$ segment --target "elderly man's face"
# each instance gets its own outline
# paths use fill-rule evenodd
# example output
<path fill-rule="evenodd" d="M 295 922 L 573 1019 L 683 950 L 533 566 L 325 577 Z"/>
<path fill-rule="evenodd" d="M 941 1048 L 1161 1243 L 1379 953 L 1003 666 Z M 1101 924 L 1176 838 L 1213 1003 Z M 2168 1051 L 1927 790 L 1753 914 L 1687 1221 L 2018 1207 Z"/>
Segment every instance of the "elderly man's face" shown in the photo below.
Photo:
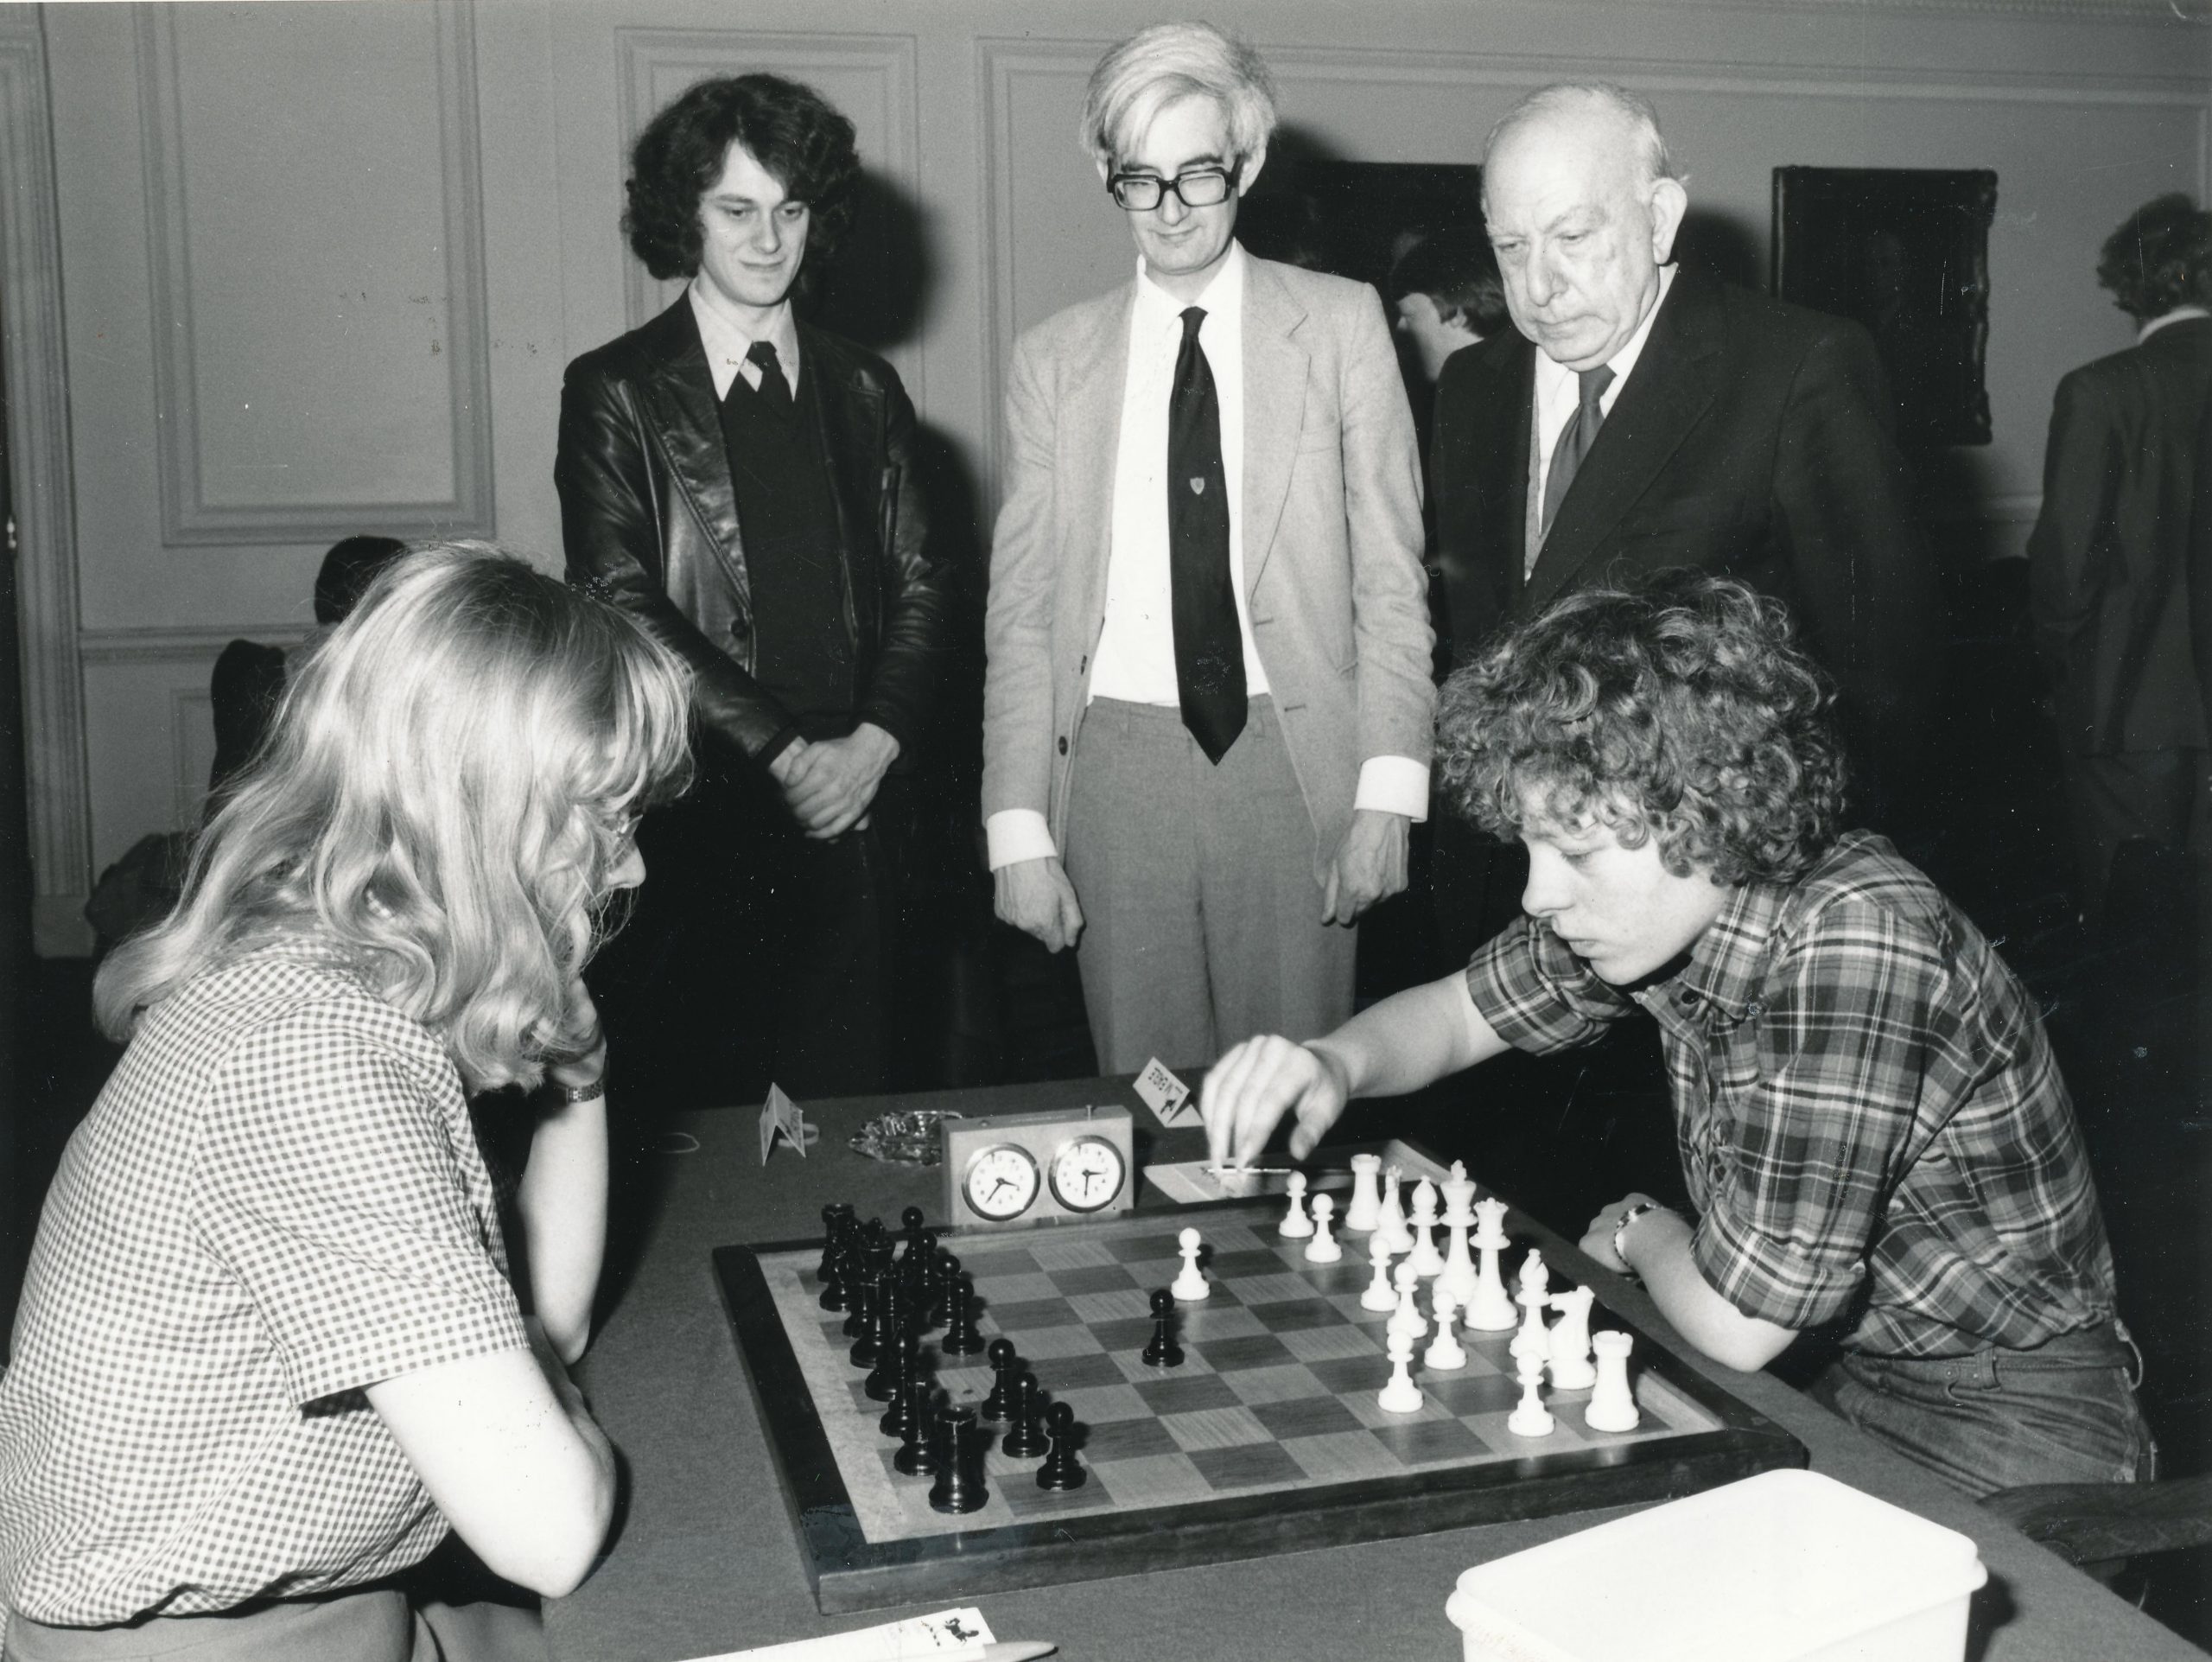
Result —
<path fill-rule="evenodd" d="M 1233 150 L 1226 112 L 1211 99 L 1192 94 L 1164 106 L 1129 150 L 1116 158 L 1114 171 L 1147 174 L 1172 181 L 1192 169 L 1218 168 L 1233 173 L 1232 190 L 1223 202 L 1193 208 L 1172 192 L 1164 193 L 1156 208 L 1125 213 L 1150 276 L 1172 295 L 1186 302 L 1196 300 L 1229 252 L 1241 195 L 1258 175 L 1265 154 L 1240 157 Z"/>
<path fill-rule="evenodd" d="M 1633 131 L 1626 120 L 1601 106 L 1569 109 L 1535 118 L 1505 135 L 1485 162 L 1484 188 L 1486 217 L 1511 314 L 1518 328 L 1561 366 L 1582 371 L 1605 364 L 1629 341 L 1657 298 L 1660 267 L 1668 260 L 1687 201 L 1679 184 L 1668 179 L 1646 183 L 1638 178 Z"/>

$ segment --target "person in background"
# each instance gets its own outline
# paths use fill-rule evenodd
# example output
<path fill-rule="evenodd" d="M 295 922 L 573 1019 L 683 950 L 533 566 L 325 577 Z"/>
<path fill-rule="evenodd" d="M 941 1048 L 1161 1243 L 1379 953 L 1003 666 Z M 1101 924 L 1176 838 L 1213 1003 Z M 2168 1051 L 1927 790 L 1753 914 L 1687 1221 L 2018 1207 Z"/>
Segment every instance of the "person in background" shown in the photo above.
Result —
<path fill-rule="evenodd" d="M 1465 970 L 1376 1004 L 1311 1045 L 1261 1037 L 1229 1053 L 1205 1081 L 1202 1105 L 1212 1159 L 1249 1164 L 1287 1114 L 1292 1157 L 1304 1159 L 1353 1098 L 1402 1094 L 1505 1052 L 1588 1046 L 1641 1009 L 1656 1022 L 1667 1058 L 1688 1211 L 1631 1193 L 1599 1211 L 1580 1244 L 1603 1267 L 1639 1276 L 1676 1332 L 1724 1366 L 1755 1371 L 1816 1328 L 1842 1347 L 1812 1393 L 1870 1435 L 1977 1497 L 2019 1484 L 2128 1481 L 2152 1475 L 2152 1449 L 2129 1379 L 2131 1343 L 2117 1316 L 2112 1259 L 2080 1130 L 2032 998 L 1974 925 L 1883 837 L 1840 828 L 1843 771 L 1828 684 L 1796 640 L 1784 608 L 1737 582 L 1677 570 L 1630 590 L 1585 589 L 1510 629 L 1452 676 L 1440 718 L 1439 773 L 1463 811 L 1529 849 L 1523 916 L 1478 951 Z"/>
<path fill-rule="evenodd" d="M 1357 920 L 1407 883 L 1408 825 L 1426 814 L 1433 691 L 1421 551 L 1419 462 L 1410 415 L 1377 296 L 1365 285 L 1247 256 L 1234 237 L 1240 201 L 1261 173 L 1276 117 L 1270 74 L 1255 52 L 1203 23 L 1163 23 L 1119 43 L 1093 69 L 1082 137 L 1137 247 L 1134 280 L 1046 320 L 1018 341 L 1007 388 L 1007 485 L 995 536 L 987 618 L 983 808 L 998 915 L 1056 951 L 1075 946 L 1096 1058 L 1106 1073 L 1206 1064 L 1227 1044 L 1255 1030 L 1325 1031 L 1352 1008 Z"/>
<path fill-rule="evenodd" d="M 702 735 L 698 792 L 647 824 L 645 846 L 663 872 L 594 983 L 612 1030 L 659 1099 L 726 1105 L 777 1081 L 795 1094 L 861 1094 L 886 1089 L 895 1061 L 918 1050 L 895 1026 L 899 959 L 897 857 L 927 813 L 925 780 L 902 769 L 930 716 L 949 648 L 950 572 L 932 551 L 917 465 L 914 412 L 896 373 L 879 357 L 798 317 L 793 295 L 831 253 L 851 217 L 861 169 L 851 123 L 808 86 L 758 73 L 700 81 L 654 117 L 635 143 L 626 226 L 632 252 L 656 278 L 689 280 L 675 303 L 651 322 L 575 360 L 566 372 L 555 469 L 569 575 L 634 615 L 695 670 Z"/>
<path fill-rule="evenodd" d="M 1409 343 L 1423 383 L 1433 389 L 1446 360 L 1454 353 L 1512 327 L 1496 258 L 1484 228 L 1478 225 L 1446 226 L 1427 232 L 1399 258 L 1389 272 L 1389 287 L 1400 336 Z"/>
<path fill-rule="evenodd" d="M 627 617 L 483 544 L 427 546 L 393 565 L 299 666 L 275 730 L 204 836 L 176 912 L 110 956 L 94 987 L 102 1027 L 129 1048 L 65 1153 L 39 1223 L 0 1396 L 0 1593 L 8 1662 L 189 1654 L 209 1662 L 313 1656 L 320 1662 L 397 1662 L 438 1653 L 395 1578 L 454 1531 L 499 1575 L 543 1595 L 566 1593 L 594 1562 L 613 1509 L 615 1458 L 565 1372 L 586 1346 L 603 1240 L 607 1183 L 604 1039 L 582 977 L 605 901 L 645 877 L 632 836 L 639 812 L 683 786 L 689 766 L 687 672 Z M 518 1200 L 529 1250 L 529 1314 L 518 1301 L 463 1093 L 510 1086 L 537 1092 L 543 1109 Z"/>

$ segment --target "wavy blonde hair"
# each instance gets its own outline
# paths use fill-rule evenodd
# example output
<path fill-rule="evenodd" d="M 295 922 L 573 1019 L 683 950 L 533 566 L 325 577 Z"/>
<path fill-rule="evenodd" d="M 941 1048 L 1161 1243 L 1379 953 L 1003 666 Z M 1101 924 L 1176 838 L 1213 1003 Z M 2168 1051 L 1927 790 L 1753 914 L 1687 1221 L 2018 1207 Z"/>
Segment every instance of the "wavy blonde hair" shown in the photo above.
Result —
<path fill-rule="evenodd" d="M 282 937 L 308 937 L 333 946 L 393 1005 L 438 1033 L 472 1090 L 539 1083 L 546 1061 L 587 1050 L 597 1035 L 576 1011 L 570 988 L 600 939 L 595 916 L 626 853 L 632 815 L 681 791 L 689 780 L 689 671 L 629 617 L 486 543 L 422 544 L 380 575 L 351 618 L 314 648 L 288 688 L 267 743 L 199 843 L 177 907 L 163 922 L 116 950 L 96 979 L 95 1011 L 109 1036 L 126 1040 L 140 1013 L 208 968 Z"/>

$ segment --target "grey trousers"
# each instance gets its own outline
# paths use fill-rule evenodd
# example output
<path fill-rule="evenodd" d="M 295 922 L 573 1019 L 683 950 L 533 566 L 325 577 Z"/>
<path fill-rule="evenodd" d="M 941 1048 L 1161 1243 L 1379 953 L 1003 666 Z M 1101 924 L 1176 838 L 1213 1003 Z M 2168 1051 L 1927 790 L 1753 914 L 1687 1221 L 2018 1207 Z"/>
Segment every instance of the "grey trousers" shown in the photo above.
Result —
<path fill-rule="evenodd" d="M 1217 766 L 1208 761 L 1173 709 L 1099 698 L 1087 710 L 1073 759 L 1064 862 L 1086 920 L 1077 953 L 1089 1021 L 1101 1068 L 1109 1073 L 1135 1073 L 1154 1056 L 1171 1067 L 1205 1067 L 1233 1043 L 1262 1032 L 1308 1040 L 1337 1027 L 1352 1013 L 1357 931 L 1324 924 L 1313 828 L 1270 698 L 1253 698 L 1244 729 Z"/>

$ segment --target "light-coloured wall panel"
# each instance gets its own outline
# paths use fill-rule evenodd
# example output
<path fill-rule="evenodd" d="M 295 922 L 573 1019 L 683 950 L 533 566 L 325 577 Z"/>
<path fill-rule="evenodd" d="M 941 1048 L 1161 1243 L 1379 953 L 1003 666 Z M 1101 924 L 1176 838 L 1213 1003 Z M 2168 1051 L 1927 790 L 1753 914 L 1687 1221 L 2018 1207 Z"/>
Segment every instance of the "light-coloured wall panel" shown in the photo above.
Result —
<path fill-rule="evenodd" d="M 162 407 L 163 541 L 174 544 L 326 541 L 369 525 L 402 534 L 442 530 L 489 533 L 492 502 L 474 47 L 468 0 L 435 4 L 142 8 L 137 27 L 157 381 Z M 344 75 L 300 75 L 302 63 L 345 65 Z"/>

